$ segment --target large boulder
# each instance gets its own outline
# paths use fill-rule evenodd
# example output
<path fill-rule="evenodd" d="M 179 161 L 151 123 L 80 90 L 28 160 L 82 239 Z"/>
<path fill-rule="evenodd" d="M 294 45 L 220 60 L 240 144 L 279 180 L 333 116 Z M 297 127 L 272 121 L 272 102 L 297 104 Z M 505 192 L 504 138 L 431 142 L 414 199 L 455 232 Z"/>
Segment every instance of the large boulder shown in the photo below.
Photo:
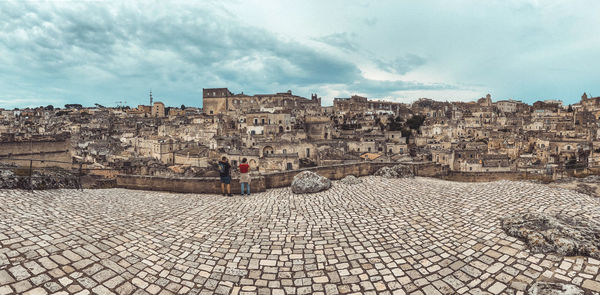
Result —
<path fill-rule="evenodd" d="M 575 285 L 557 282 L 535 282 L 528 290 L 528 294 L 531 295 L 583 295 L 585 294 L 584 290 Z"/>
<path fill-rule="evenodd" d="M 314 193 L 328 189 L 331 187 L 331 182 L 329 179 L 319 175 L 313 172 L 307 171 L 303 171 L 295 176 L 292 182 L 291 186 L 293 193 L 299 194 L 308 193 Z"/>
<path fill-rule="evenodd" d="M 600 226 L 588 220 L 563 216 L 552 216 L 541 213 L 520 213 L 522 214 L 509 215 L 501 218 L 501 225 L 507 234 L 524 240 L 534 253 L 555 253 L 566 256 L 589 256 L 600 260 Z"/>
<path fill-rule="evenodd" d="M 353 185 L 357 184 L 362 183 L 362 180 L 358 178 L 353 175 L 349 175 L 340 180 L 341 183 L 347 185 Z"/>
<path fill-rule="evenodd" d="M 401 164 L 400 164 L 390 167 L 383 167 L 378 170 L 374 173 L 375 176 L 379 176 L 387 178 L 399 178 L 414 177 L 414 175 L 410 166 L 405 165 Z"/>

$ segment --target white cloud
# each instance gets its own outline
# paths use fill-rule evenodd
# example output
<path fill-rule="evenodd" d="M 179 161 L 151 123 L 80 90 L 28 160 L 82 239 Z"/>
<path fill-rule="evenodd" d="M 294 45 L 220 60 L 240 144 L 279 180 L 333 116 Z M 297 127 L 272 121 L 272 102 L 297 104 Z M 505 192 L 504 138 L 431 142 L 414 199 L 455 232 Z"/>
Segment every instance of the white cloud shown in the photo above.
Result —
<path fill-rule="evenodd" d="M 199 105 L 202 87 L 229 87 L 239 93 L 273 92 L 291 89 L 302 96 L 318 90 L 326 102 L 334 97 L 360 93 L 376 98 L 420 97 L 470 99 L 488 92 L 499 98 L 513 97 L 528 100 L 545 97 L 577 99 L 582 91 L 600 92 L 595 73 L 600 64 L 600 21 L 596 16 L 600 3 L 596 1 L 440 1 L 304 1 L 286 2 L 257 0 L 252 2 L 245 1 L 213 2 L 110 1 L 98 2 L 36 2 L 0 1 L 0 66 L 0 99 L 19 97 L 21 102 L 42 97 L 47 101 L 61 101 L 109 104 L 124 97 L 129 101 L 144 102 L 150 88 L 170 99 L 167 104 Z"/>

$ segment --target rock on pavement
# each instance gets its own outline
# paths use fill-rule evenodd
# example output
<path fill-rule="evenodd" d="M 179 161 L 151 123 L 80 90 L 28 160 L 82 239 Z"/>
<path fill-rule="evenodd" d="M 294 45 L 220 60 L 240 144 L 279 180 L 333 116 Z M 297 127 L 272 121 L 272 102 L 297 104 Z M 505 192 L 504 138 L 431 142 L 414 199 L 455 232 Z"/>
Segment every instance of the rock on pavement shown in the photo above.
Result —
<path fill-rule="evenodd" d="M 340 180 L 340 182 L 346 185 L 352 185 L 362 183 L 362 180 L 358 178 L 353 175 L 349 175 Z"/>
<path fill-rule="evenodd" d="M 373 175 L 380 176 L 387 178 L 397 178 L 414 177 L 414 175 L 410 166 L 400 164 L 390 167 L 383 167 L 378 170 Z"/>
<path fill-rule="evenodd" d="M 572 218 L 564 216 L 551 216 L 543 213 L 531 212 L 504 216 L 501 220 L 502 227 L 508 235 L 514 236 L 523 239 L 533 252 L 544 253 L 553 252 L 565 256 L 589 256 L 597 259 L 600 258 L 600 227 L 590 221 L 580 218 Z"/>
<path fill-rule="evenodd" d="M 293 193 L 299 194 L 306 193 L 314 193 L 328 189 L 331 187 L 331 182 L 329 179 L 310 171 L 303 171 L 295 176 L 292 182 L 291 186 Z"/>

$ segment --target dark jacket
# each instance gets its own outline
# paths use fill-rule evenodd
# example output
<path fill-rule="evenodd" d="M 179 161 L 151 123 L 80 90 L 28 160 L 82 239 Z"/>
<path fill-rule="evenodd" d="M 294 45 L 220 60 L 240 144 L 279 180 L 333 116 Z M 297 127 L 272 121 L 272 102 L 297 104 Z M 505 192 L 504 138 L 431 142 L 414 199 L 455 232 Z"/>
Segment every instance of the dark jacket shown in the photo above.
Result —
<path fill-rule="evenodd" d="M 225 177 L 230 176 L 230 171 L 231 167 L 229 163 L 228 162 L 224 162 L 220 161 L 219 164 L 219 173 L 221 177 Z"/>

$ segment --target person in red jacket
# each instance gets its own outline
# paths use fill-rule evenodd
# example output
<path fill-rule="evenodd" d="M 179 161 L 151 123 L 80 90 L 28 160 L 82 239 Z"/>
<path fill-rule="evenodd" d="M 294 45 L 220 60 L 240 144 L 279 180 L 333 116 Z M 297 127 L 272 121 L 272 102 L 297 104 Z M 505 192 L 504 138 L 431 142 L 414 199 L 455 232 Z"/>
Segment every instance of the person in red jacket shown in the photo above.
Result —
<path fill-rule="evenodd" d="M 247 194 L 249 197 L 250 193 L 250 177 L 249 173 L 250 167 L 248 163 L 246 158 L 243 158 L 240 165 L 239 164 L 240 177 L 241 191 L 241 195 L 244 195 L 245 190 L 244 189 L 244 185 L 246 185 L 247 189 Z"/>

